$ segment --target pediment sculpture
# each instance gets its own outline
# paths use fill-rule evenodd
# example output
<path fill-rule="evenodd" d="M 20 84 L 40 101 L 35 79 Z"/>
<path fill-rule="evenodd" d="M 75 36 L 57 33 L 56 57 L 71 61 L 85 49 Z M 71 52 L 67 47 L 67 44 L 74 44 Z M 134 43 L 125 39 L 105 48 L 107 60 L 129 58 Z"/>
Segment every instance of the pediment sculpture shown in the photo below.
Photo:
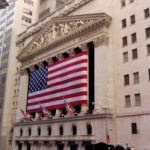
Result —
<path fill-rule="evenodd" d="M 85 15 L 75 16 L 71 16 L 63 18 L 52 18 L 49 23 L 45 25 L 45 26 L 38 35 L 36 35 L 28 45 L 24 48 L 21 51 L 17 58 L 20 59 L 23 57 L 25 57 L 32 54 L 48 45 L 53 44 L 57 41 L 57 44 L 60 40 L 62 41 L 66 37 L 80 31 L 86 27 L 90 26 L 97 22 L 98 21 L 107 21 L 108 24 L 110 24 L 112 18 L 105 14 L 92 14 L 90 15 L 86 15 L 86 17 L 83 16 Z"/>

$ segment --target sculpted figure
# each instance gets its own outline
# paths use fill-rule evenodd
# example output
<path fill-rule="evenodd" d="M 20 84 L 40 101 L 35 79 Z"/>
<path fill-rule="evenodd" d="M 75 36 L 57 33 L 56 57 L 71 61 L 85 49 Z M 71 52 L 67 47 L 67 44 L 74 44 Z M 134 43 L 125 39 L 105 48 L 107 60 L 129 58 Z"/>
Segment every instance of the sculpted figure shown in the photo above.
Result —
<path fill-rule="evenodd" d="M 64 34 L 68 33 L 70 30 L 70 25 L 69 27 L 68 23 L 65 23 L 64 28 Z"/>
<path fill-rule="evenodd" d="M 57 27 L 54 22 L 53 25 L 51 29 L 52 35 L 52 40 L 56 39 L 57 35 Z"/>
<path fill-rule="evenodd" d="M 34 48 L 35 45 L 35 49 L 36 47 L 37 49 L 41 47 L 41 45 L 37 42 L 33 42 L 33 44 L 34 46 L 31 47 Z"/>
<path fill-rule="evenodd" d="M 84 24 L 85 23 L 81 20 L 80 20 L 78 21 L 77 21 L 75 25 L 76 25 L 76 28 L 78 28 Z"/>
<path fill-rule="evenodd" d="M 59 24 L 58 28 L 60 33 L 60 37 L 62 35 L 64 35 L 64 25 L 63 24 Z"/>
<path fill-rule="evenodd" d="M 44 44 L 45 38 L 42 36 L 41 35 L 40 42 L 40 46 L 42 46 Z"/>

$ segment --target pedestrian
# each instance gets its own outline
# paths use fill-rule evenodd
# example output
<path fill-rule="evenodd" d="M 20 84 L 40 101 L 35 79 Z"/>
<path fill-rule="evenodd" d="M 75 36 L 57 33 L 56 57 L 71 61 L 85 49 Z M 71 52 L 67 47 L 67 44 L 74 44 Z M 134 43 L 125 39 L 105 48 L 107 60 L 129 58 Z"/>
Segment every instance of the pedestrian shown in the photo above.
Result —
<path fill-rule="evenodd" d="M 114 149 L 115 150 L 125 150 L 125 148 L 124 147 L 120 145 L 116 145 Z"/>

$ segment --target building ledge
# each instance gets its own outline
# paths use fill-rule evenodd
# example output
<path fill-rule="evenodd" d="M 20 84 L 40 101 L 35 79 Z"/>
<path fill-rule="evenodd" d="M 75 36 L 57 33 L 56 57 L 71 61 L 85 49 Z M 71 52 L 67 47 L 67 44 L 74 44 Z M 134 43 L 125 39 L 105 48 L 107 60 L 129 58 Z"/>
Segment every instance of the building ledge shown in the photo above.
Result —
<path fill-rule="evenodd" d="M 87 142 L 95 142 L 96 140 L 95 136 L 91 135 L 64 135 L 62 136 L 34 136 L 28 137 L 30 136 L 22 137 L 16 137 L 15 141 L 18 142 L 24 143 L 25 142 L 34 142 L 32 143 L 36 142 L 34 143 L 38 142 L 37 143 L 47 142 L 51 143 L 52 142 L 60 142 L 58 141 L 65 142 L 80 142 L 78 141 Z"/>
<path fill-rule="evenodd" d="M 100 119 L 112 119 L 113 117 L 113 116 L 112 112 L 104 113 L 100 113 L 96 112 L 96 114 L 87 114 L 80 116 L 68 117 L 70 116 L 55 118 L 56 117 L 47 119 L 46 118 L 35 120 L 34 119 L 31 121 L 20 121 L 13 123 L 15 127 L 16 126 L 22 126 L 39 124 L 41 125 L 43 124 L 61 122 L 61 123 L 65 122 L 69 122 L 80 121 L 87 120 L 91 119 L 89 120 Z"/>

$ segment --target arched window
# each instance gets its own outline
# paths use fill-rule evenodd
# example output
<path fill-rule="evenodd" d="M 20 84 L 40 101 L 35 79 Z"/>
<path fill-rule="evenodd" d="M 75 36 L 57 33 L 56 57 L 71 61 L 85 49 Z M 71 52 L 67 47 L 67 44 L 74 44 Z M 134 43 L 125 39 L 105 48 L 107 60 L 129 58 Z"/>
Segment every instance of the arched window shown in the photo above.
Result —
<path fill-rule="evenodd" d="M 76 125 L 73 125 L 72 127 L 73 135 L 76 135 L 77 133 L 77 129 Z"/>
<path fill-rule="evenodd" d="M 21 128 L 20 130 L 20 136 L 24 135 L 23 134 L 23 130 Z"/>
<path fill-rule="evenodd" d="M 48 134 L 50 137 L 51 133 L 51 127 L 49 125 L 48 130 Z"/>
<path fill-rule="evenodd" d="M 63 126 L 60 126 L 59 129 L 60 135 L 63 135 Z"/>
<path fill-rule="evenodd" d="M 39 126 L 38 131 L 38 136 L 42 135 L 41 134 L 41 128 Z"/>
<path fill-rule="evenodd" d="M 28 131 L 29 136 L 31 136 L 31 128 L 29 128 Z"/>
<path fill-rule="evenodd" d="M 87 134 L 90 135 L 92 134 L 92 128 L 91 124 L 87 124 Z"/>

